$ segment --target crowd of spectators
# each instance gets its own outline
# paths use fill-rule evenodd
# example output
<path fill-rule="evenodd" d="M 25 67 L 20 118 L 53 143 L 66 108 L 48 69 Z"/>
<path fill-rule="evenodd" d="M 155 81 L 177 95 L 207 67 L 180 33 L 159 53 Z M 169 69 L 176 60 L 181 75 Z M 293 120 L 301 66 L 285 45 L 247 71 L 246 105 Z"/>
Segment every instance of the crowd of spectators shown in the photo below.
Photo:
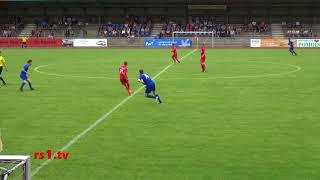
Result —
<path fill-rule="evenodd" d="M 162 29 L 160 35 L 162 37 L 166 37 L 171 36 L 173 31 L 188 32 L 193 32 L 191 31 L 200 32 L 213 32 L 214 37 L 233 37 L 241 33 L 242 31 L 242 27 L 224 23 L 218 23 L 207 17 L 189 17 L 186 23 L 176 23 L 175 21 L 169 20 L 165 20 L 165 22 L 162 27 Z M 200 34 L 202 33 L 198 33 L 199 36 L 211 36 L 211 34 L 206 33 Z M 184 36 L 192 36 L 195 34 L 191 33 L 185 33 Z"/>
<path fill-rule="evenodd" d="M 0 36 L 3 37 L 13 37 L 17 36 L 17 30 L 16 25 L 12 24 L 4 24 L 6 25 L 1 25 L 0 28 Z"/>
<path fill-rule="evenodd" d="M 258 22 L 254 20 L 252 20 L 248 25 L 247 30 L 245 31 L 259 33 L 264 33 L 269 31 L 270 29 L 269 25 L 266 23 L 264 22 L 266 21 L 260 21 Z"/>
<path fill-rule="evenodd" d="M 32 30 L 31 35 L 33 37 L 43 37 L 54 38 L 55 34 L 59 31 L 63 31 L 62 32 L 65 37 L 71 37 L 75 35 L 74 28 L 74 26 L 79 26 L 86 25 L 89 23 L 84 23 L 77 18 L 75 17 L 69 16 L 66 16 L 62 17 L 56 17 L 49 20 L 48 18 L 44 18 L 40 21 L 36 21 L 37 27 L 36 29 Z"/>
<path fill-rule="evenodd" d="M 211 34 L 204 32 L 212 32 L 214 37 L 234 37 L 246 32 L 252 32 L 262 34 L 270 31 L 270 26 L 264 21 L 259 21 L 251 20 L 246 25 L 242 24 L 229 24 L 217 21 L 213 17 L 201 16 L 193 17 L 191 16 L 183 20 L 175 20 L 165 17 L 161 17 L 163 23 L 160 34 L 160 37 L 171 37 L 173 31 L 182 32 L 187 32 L 179 35 L 188 36 L 194 36 L 194 32 L 201 32 L 196 34 L 199 36 L 211 36 Z M 72 37 L 78 34 L 78 30 L 88 25 L 91 20 L 84 20 L 77 17 L 69 16 L 62 17 L 56 17 L 46 18 L 44 17 L 36 20 L 37 28 L 31 31 L 31 37 L 44 37 L 53 38 L 57 35 L 63 35 L 66 37 Z M 100 27 L 98 34 L 101 37 L 126 37 L 130 38 L 139 37 L 145 37 L 151 35 L 152 25 L 151 18 L 146 16 L 126 16 L 121 23 L 115 23 L 111 21 L 105 21 Z M 312 30 L 311 26 L 302 25 L 299 21 L 291 21 L 289 22 L 282 22 L 283 29 L 285 29 L 285 33 L 287 37 L 293 37 L 297 38 L 302 37 L 312 37 L 316 35 Z M 15 17 L 10 19 L 7 23 L 0 25 L 0 37 L 16 37 L 23 26 L 23 24 L 20 17 Z"/>
<path fill-rule="evenodd" d="M 282 22 L 282 26 L 287 29 L 286 36 L 289 37 L 293 37 L 297 38 L 302 37 L 313 37 L 314 35 L 313 31 L 312 31 L 311 27 L 306 26 L 301 24 L 300 21 L 294 21 L 296 22 L 285 23 L 287 22 Z"/>
<path fill-rule="evenodd" d="M 288 37 L 313 37 L 313 33 L 312 29 L 302 28 L 295 28 L 291 29 L 288 29 L 286 35 Z"/>
<path fill-rule="evenodd" d="M 188 35 L 192 36 L 195 34 L 191 32 L 212 32 L 215 37 L 234 37 L 240 34 L 245 31 L 246 32 L 252 32 L 259 33 L 268 32 L 269 30 L 269 25 L 267 24 L 263 21 L 260 22 L 252 21 L 246 26 L 239 24 L 229 24 L 222 22 L 217 22 L 207 17 L 189 17 L 186 23 L 177 23 L 174 21 L 170 20 L 166 20 L 162 27 L 162 29 L 160 35 L 162 37 L 166 37 L 171 36 L 173 31 L 181 31 L 190 32 L 183 35 Z M 197 35 L 204 36 L 211 36 L 211 34 L 210 34 L 201 33 Z"/>
<path fill-rule="evenodd" d="M 164 22 L 161 30 L 160 37 L 167 37 L 171 36 L 173 31 L 179 31 L 190 32 L 194 31 L 199 32 L 213 32 L 214 37 L 234 37 L 244 32 L 264 33 L 270 31 L 269 25 L 263 21 L 258 22 L 252 21 L 246 26 L 243 24 L 229 24 L 222 22 L 218 22 L 208 17 L 189 17 L 185 23 L 178 23 L 175 21 L 169 20 L 165 20 L 165 24 Z M 198 33 L 199 36 L 211 36 L 211 34 L 205 33 Z M 185 33 L 184 36 L 188 35 L 193 37 L 194 33 Z"/>
<path fill-rule="evenodd" d="M 18 32 L 18 28 L 19 29 L 23 28 L 23 24 L 20 16 L 12 16 L 7 23 L 0 25 L 0 37 L 13 37 L 17 36 Z"/>
<path fill-rule="evenodd" d="M 151 31 L 152 25 L 151 19 L 149 17 L 143 16 L 140 17 L 136 16 L 126 16 L 122 24 L 113 23 L 110 21 L 100 27 L 99 34 L 99 36 L 104 37 L 124 37 L 133 38 L 137 36 L 143 36 L 141 37 L 149 36 Z"/>

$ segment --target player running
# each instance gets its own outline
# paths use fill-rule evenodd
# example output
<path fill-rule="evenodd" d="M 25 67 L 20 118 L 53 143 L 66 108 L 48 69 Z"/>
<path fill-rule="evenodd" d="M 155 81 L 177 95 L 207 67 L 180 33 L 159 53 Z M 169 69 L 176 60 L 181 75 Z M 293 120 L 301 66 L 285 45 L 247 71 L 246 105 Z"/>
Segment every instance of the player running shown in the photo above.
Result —
<path fill-rule="evenodd" d="M 30 90 L 34 90 L 32 86 L 31 80 L 28 77 L 28 72 L 29 68 L 32 64 L 32 60 L 31 59 L 26 62 L 28 63 L 24 65 L 22 69 L 20 75 L 21 80 L 22 78 L 22 83 L 20 87 L 20 91 L 23 91 L 23 89 L 26 83 L 28 83 L 28 84 L 30 88 Z"/>
<path fill-rule="evenodd" d="M 292 56 L 293 55 L 297 56 L 297 54 L 294 49 L 294 42 L 289 38 L 288 38 L 289 52 L 290 52 Z"/>
<path fill-rule="evenodd" d="M 129 96 L 131 96 L 131 90 L 128 77 L 128 71 L 127 67 L 128 63 L 126 60 L 121 67 L 120 65 L 119 72 L 119 78 L 122 85 L 125 86 L 125 87 L 127 91 Z"/>
<path fill-rule="evenodd" d="M 6 83 L 1 75 L 4 68 L 7 72 L 8 70 L 5 62 L 5 58 L 2 56 L 2 52 L 0 50 L 0 80 L 2 81 L 3 85 L 6 85 Z"/>
<path fill-rule="evenodd" d="M 206 63 L 205 65 L 206 57 L 206 49 L 204 45 L 204 43 L 201 48 L 200 53 L 201 57 L 200 58 L 200 62 L 202 70 L 202 72 L 205 72 L 206 70 Z"/>
<path fill-rule="evenodd" d="M 140 73 L 139 77 L 138 82 L 143 84 L 147 87 L 146 88 L 145 94 L 147 98 L 157 99 L 156 100 L 158 104 L 161 104 L 162 102 L 159 95 L 157 93 L 156 95 L 156 90 L 155 83 L 150 77 L 150 76 L 145 73 L 144 72 L 143 70 L 139 70 L 139 75 Z M 154 95 L 150 95 L 151 91 L 153 94 Z"/>
<path fill-rule="evenodd" d="M 172 50 L 173 56 L 172 54 L 172 59 L 174 62 L 175 64 L 176 62 L 180 63 L 179 58 L 178 60 L 178 55 L 177 50 L 175 44 L 172 45 Z"/>

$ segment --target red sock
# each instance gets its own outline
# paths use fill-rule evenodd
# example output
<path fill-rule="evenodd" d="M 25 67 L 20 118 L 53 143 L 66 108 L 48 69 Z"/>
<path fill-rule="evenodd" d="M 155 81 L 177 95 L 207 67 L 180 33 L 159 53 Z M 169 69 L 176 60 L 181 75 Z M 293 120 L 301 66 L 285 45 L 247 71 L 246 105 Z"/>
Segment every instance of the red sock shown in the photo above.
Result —
<path fill-rule="evenodd" d="M 131 95 L 131 89 L 129 84 L 126 84 L 125 86 L 129 96 Z"/>
<path fill-rule="evenodd" d="M 205 64 L 201 64 L 202 72 L 205 72 L 206 68 L 206 65 Z"/>

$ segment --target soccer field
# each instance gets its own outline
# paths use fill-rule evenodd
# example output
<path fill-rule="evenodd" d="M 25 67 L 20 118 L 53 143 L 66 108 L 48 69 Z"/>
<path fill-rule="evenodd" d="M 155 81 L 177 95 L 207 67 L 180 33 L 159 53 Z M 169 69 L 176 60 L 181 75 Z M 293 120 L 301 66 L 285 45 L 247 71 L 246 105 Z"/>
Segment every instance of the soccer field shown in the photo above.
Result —
<path fill-rule="evenodd" d="M 59 150 L 70 153 L 67 160 L 46 160 L 32 159 L 33 180 L 55 180 L 59 179 L 76 180 L 134 180 L 316 180 L 320 179 L 320 109 L 320 50 L 298 49 L 299 56 L 292 56 L 284 49 L 208 49 L 207 54 L 207 73 L 200 73 L 199 50 L 187 49 L 179 49 L 179 55 L 184 62 L 172 65 L 170 49 L 4 49 L 3 54 L 7 61 L 9 72 L 2 74 L 8 84 L 0 87 L 0 125 L 3 150 L 0 154 L 21 154 L 33 156 L 35 152 L 51 150 L 55 152 Z M 154 101 L 144 97 L 144 90 L 137 82 L 139 68 L 155 78 L 157 89 L 164 103 L 159 105 Z M 18 90 L 20 85 L 19 72 L 28 58 L 34 59 L 30 74 L 35 91 L 29 91 L 28 85 L 22 93 Z M 118 78 L 118 68 L 124 60 L 128 60 L 129 76 L 134 95 L 129 98 Z"/>

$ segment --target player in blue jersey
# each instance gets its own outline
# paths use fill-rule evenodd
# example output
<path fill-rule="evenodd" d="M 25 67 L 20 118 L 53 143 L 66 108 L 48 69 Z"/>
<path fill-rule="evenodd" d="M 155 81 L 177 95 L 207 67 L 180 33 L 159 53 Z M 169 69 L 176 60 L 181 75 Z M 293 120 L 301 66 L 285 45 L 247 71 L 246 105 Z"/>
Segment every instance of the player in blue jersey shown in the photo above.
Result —
<path fill-rule="evenodd" d="M 297 56 L 297 54 L 294 49 L 294 42 L 289 38 L 288 38 L 289 52 L 293 55 Z"/>
<path fill-rule="evenodd" d="M 30 90 L 34 90 L 32 86 L 31 80 L 28 77 L 28 72 L 29 68 L 32 64 L 32 60 L 31 59 L 26 62 L 28 63 L 24 65 L 22 69 L 20 75 L 21 80 L 22 78 L 22 83 L 20 87 L 20 90 L 23 91 L 23 89 L 26 83 L 28 83 L 28 84 L 30 88 Z"/>
<path fill-rule="evenodd" d="M 143 84 L 147 87 L 146 88 L 145 94 L 147 98 L 149 98 L 156 99 L 156 100 L 158 104 L 162 103 L 162 102 L 159 95 L 157 94 L 156 93 L 156 88 L 155 83 L 150 77 L 150 76 L 145 73 L 144 72 L 143 70 L 139 70 L 139 75 L 140 73 L 139 77 L 138 82 Z M 150 95 L 151 91 L 153 95 Z"/>

